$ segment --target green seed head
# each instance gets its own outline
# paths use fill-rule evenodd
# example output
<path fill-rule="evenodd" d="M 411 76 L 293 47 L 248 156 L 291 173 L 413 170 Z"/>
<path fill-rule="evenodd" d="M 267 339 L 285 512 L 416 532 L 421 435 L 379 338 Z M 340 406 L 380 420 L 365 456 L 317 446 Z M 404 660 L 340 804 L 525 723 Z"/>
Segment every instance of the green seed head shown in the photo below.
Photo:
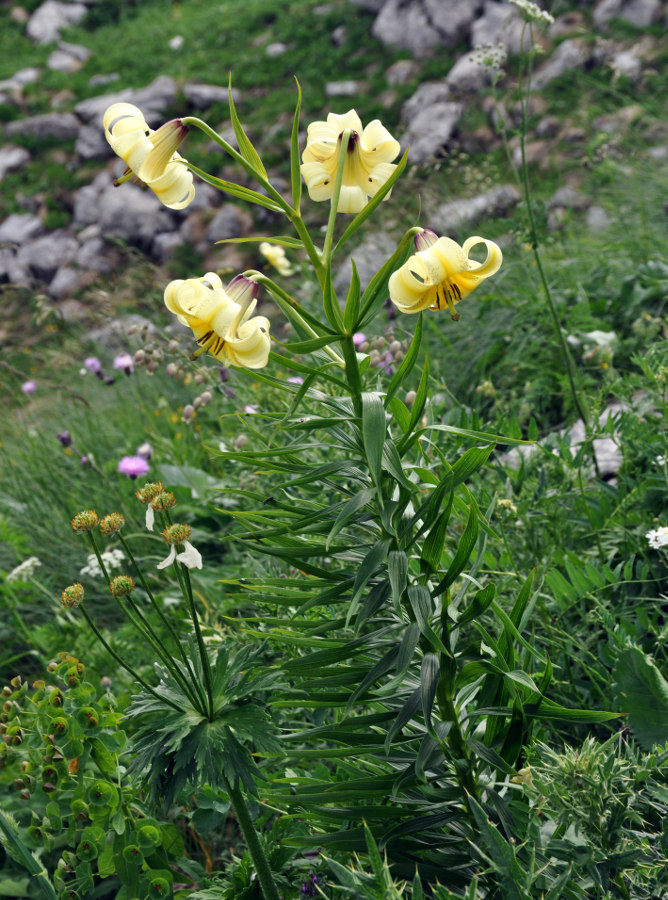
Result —
<path fill-rule="evenodd" d="M 101 519 L 100 524 L 100 530 L 103 535 L 108 536 L 116 535 L 122 529 L 125 524 L 125 518 L 120 513 L 112 512 Z"/>
<path fill-rule="evenodd" d="M 117 599 L 131 594 L 135 587 L 135 583 L 131 577 L 127 575 L 120 575 L 113 578 L 110 584 L 110 592 Z"/>
<path fill-rule="evenodd" d="M 84 589 L 81 583 L 76 582 L 64 589 L 61 595 L 61 601 L 63 605 L 68 608 L 75 608 L 79 606 L 83 599 L 84 595 Z"/>

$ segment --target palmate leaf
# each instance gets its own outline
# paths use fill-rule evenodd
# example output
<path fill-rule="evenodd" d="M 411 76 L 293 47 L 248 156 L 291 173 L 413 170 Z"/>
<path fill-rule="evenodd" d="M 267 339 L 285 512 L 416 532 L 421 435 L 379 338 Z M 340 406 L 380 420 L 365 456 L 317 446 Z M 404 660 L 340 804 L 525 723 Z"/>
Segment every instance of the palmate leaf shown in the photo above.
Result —
<path fill-rule="evenodd" d="M 638 647 L 631 647 L 622 651 L 615 666 L 614 673 L 616 693 L 619 704 L 628 714 L 628 724 L 635 737 L 644 749 L 649 750 L 655 745 L 668 742 L 668 682 L 652 659 Z"/>

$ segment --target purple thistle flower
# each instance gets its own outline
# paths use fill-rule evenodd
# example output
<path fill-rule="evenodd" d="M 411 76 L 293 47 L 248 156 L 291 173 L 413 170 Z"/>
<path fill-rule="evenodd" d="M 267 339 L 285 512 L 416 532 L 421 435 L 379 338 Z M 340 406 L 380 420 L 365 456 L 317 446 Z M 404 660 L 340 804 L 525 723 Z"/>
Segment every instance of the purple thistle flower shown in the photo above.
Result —
<path fill-rule="evenodd" d="M 303 385 L 303 378 L 300 376 L 292 376 L 287 379 L 288 382 L 301 385 L 302 383 Z"/>
<path fill-rule="evenodd" d="M 223 383 L 227 382 L 229 378 L 229 370 L 224 367 L 220 367 L 218 371 L 220 379 Z"/>
<path fill-rule="evenodd" d="M 363 332 L 358 332 L 353 335 L 353 343 L 355 347 L 359 347 L 363 343 L 366 341 L 367 337 Z"/>
<path fill-rule="evenodd" d="M 36 383 L 32 380 L 28 380 L 21 385 L 21 390 L 24 394 L 28 395 L 33 393 L 36 391 L 37 387 Z"/>
<path fill-rule="evenodd" d="M 116 356 L 113 362 L 113 369 L 122 369 L 126 375 L 130 375 L 134 368 L 134 361 L 132 357 L 129 353 L 125 352 Z"/>
<path fill-rule="evenodd" d="M 72 440 L 69 431 L 65 430 L 61 433 L 57 433 L 57 438 L 63 447 L 68 447 L 72 444 Z"/>
<path fill-rule="evenodd" d="M 90 372 L 97 375 L 101 372 L 102 366 L 100 360 L 96 357 L 89 357 L 85 359 L 84 364 L 85 368 Z"/>
<path fill-rule="evenodd" d="M 153 454 L 153 449 L 149 442 L 146 441 L 137 449 L 136 454 L 140 457 L 144 458 L 145 460 L 149 460 Z"/>
<path fill-rule="evenodd" d="M 87 466 L 90 462 L 90 458 L 86 455 L 82 455 L 80 458 L 80 463 L 82 467 L 83 467 Z"/>
<path fill-rule="evenodd" d="M 139 477 L 144 476 L 150 471 L 150 467 L 147 461 L 141 456 L 126 456 L 121 459 L 118 464 L 117 471 L 122 474 L 126 475 L 133 480 Z"/>

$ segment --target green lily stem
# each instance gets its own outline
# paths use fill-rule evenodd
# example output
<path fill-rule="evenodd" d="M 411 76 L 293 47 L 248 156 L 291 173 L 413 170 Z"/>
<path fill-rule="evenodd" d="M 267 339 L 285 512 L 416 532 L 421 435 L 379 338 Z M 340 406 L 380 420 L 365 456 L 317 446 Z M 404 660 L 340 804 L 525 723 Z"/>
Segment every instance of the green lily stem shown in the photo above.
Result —
<path fill-rule="evenodd" d="M 315 338 L 322 337 L 300 314 L 301 308 L 300 304 L 271 279 L 265 275 L 255 270 L 248 270 L 243 274 L 257 283 L 264 284 L 271 292 L 279 305 L 286 304 L 290 309 L 290 313 L 311 336 Z M 343 368 L 345 366 L 344 359 L 328 345 L 321 348 L 335 363 Z"/>
<path fill-rule="evenodd" d="M 350 394 L 353 404 L 355 415 L 361 419 L 363 411 L 362 396 L 362 384 L 357 355 L 352 336 L 348 335 L 341 342 L 342 349 L 345 362 L 345 370 Z"/>
<path fill-rule="evenodd" d="M 169 632 L 179 655 L 190 677 L 193 686 L 200 687 L 193 670 L 189 659 L 174 628 L 157 602 L 153 593 L 150 588 L 142 570 L 137 563 L 135 558 L 127 542 L 121 534 L 119 534 L 119 539 L 135 571 L 144 590 L 148 596 L 152 605 L 157 613 L 160 619 Z M 203 709 L 204 703 L 204 695 L 198 691 L 200 701 Z M 190 692 L 186 687 L 186 692 L 190 694 Z"/>
<path fill-rule="evenodd" d="M 114 651 L 95 625 L 87 610 L 82 605 L 81 611 L 96 637 L 115 661 L 137 681 L 142 687 L 156 698 L 159 702 L 167 705 L 180 712 L 183 712 L 178 705 L 174 703 L 165 697 L 161 696 L 130 666 Z"/>
<path fill-rule="evenodd" d="M 471 771 L 469 756 L 460 726 L 456 709 L 452 699 L 447 693 L 440 679 L 436 692 L 441 716 L 443 720 L 451 723 L 451 727 L 448 733 L 447 740 L 455 758 L 455 774 L 461 788 L 474 797 L 478 798 L 478 789 Z M 466 762 L 466 766 L 462 767 L 458 764 L 460 760 Z"/>
<path fill-rule="evenodd" d="M 250 855 L 254 865 L 263 895 L 266 900 L 280 900 L 280 896 L 271 871 L 267 858 L 256 830 L 243 794 L 239 788 L 233 787 L 231 783 L 224 779 L 224 783 L 243 835 L 246 841 Z"/>
<path fill-rule="evenodd" d="M 202 665 L 208 698 L 209 713 L 208 717 L 210 722 L 214 720 L 213 686 L 211 668 L 209 657 L 204 643 L 199 621 L 199 617 L 197 611 L 194 600 L 188 567 L 178 562 L 174 565 L 181 568 L 181 572 L 186 590 L 186 598 L 188 602 L 194 627 Z"/>

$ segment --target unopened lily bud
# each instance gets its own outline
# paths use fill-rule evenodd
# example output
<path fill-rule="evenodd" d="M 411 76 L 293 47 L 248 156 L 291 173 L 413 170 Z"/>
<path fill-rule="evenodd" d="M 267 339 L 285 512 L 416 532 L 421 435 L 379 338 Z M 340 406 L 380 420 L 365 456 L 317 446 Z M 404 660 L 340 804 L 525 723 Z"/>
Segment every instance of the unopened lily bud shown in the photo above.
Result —
<path fill-rule="evenodd" d="M 125 524 L 125 519 L 120 513 L 114 512 L 103 517 L 100 523 L 100 530 L 103 535 L 108 536 L 116 535 L 122 529 Z"/>
<path fill-rule="evenodd" d="M 97 525 L 100 519 L 94 510 L 86 510 L 78 513 L 71 519 L 71 526 L 74 533 L 82 533 L 92 531 Z"/>
<path fill-rule="evenodd" d="M 83 599 L 84 595 L 84 589 L 82 584 L 77 582 L 69 586 L 62 591 L 61 598 L 62 605 L 68 608 L 75 608 L 79 606 Z"/>

